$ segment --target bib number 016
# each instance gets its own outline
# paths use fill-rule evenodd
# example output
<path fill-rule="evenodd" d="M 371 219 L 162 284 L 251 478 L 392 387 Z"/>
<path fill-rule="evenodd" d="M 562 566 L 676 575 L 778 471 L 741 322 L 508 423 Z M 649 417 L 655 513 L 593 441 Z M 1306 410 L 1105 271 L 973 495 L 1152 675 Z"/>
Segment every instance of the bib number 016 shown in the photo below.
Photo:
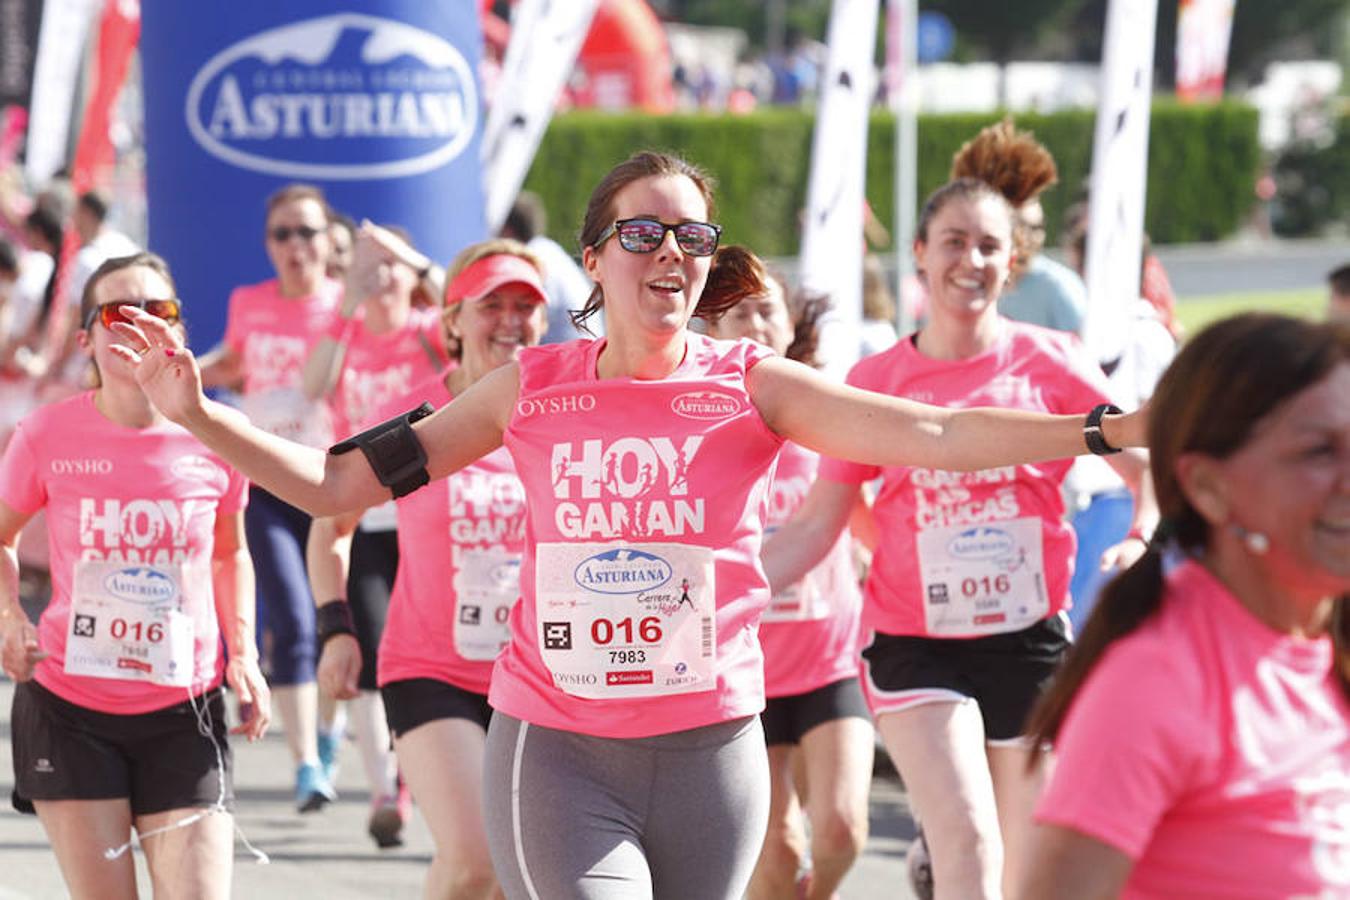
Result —
<path fill-rule="evenodd" d="M 149 643 L 156 644 L 162 641 L 164 636 L 164 626 L 158 622 L 153 622 L 147 625 L 140 621 L 128 621 L 119 617 L 112 620 L 110 624 L 110 636 L 117 640 L 125 640 L 129 638 L 136 642 L 144 641 Z"/>
<path fill-rule="evenodd" d="M 594 619 L 591 624 L 591 637 L 596 646 L 605 646 L 613 642 L 617 636 L 622 644 L 633 644 L 635 633 L 639 642 L 653 644 L 661 641 L 663 634 L 659 617 L 649 616 L 641 619 L 635 624 L 632 616 L 615 621 L 603 617 Z"/>

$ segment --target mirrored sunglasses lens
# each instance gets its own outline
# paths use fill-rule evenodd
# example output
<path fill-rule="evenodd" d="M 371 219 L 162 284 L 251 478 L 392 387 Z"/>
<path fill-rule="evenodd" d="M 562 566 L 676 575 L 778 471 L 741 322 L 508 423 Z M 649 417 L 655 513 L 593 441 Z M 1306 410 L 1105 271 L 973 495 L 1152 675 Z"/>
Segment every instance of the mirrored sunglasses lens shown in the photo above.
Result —
<path fill-rule="evenodd" d="M 682 249 L 689 254 L 697 256 L 704 256 L 711 255 L 716 249 L 718 237 L 716 230 L 705 223 L 686 223 L 679 226 L 675 229 L 677 241 Z"/>
<path fill-rule="evenodd" d="M 128 322 L 127 318 L 122 312 L 122 307 L 127 304 L 115 303 L 102 305 L 99 309 L 99 313 L 102 324 L 106 328 L 110 328 L 115 322 Z"/>
<path fill-rule="evenodd" d="M 178 301 L 166 299 L 167 300 L 150 300 L 146 302 L 143 308 L 150 314 L 169 322 L 177 322 L 180 317 L 180 307 Z"/>
<path fill-rule="evenodd" d="M 617 228 L 620 242 L 624 249 L 633 252 L 645 253 L 654 251 L 660 244 L 664 237 L 664 228 L 659 222 L 644 220 L 628 221 Z"/>

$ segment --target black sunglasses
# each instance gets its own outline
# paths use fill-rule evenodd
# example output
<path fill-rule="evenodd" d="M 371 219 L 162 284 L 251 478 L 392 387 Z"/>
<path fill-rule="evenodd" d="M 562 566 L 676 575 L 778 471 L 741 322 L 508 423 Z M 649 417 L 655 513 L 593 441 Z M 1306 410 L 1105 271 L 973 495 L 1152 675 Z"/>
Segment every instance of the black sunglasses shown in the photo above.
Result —
<path fill-rule="evenodd" d="M 632 253 L 652 253 L 663 243 L 667 232 L 674 232 L 677 244 L 683 252 L 691 256 L 700 257 L 712 256 L 718 246 L 721 228 L 715 224 L 700 222 L 684 222 L 676 224 L 668 224 L 652 218 L 632 218 L 617 221 L 603 231 L 593 246 L 598 249 L 610 236 L 617 235 L 621 248 Z"/>
<path fill-rule="evenodd" d="M 276 242 L 285 243 L 293 236 L 298 236 L 305 242 L 312 241 L 323 230 L 307 226 L 278 226 L 268 232 L 269 237 Z"/>

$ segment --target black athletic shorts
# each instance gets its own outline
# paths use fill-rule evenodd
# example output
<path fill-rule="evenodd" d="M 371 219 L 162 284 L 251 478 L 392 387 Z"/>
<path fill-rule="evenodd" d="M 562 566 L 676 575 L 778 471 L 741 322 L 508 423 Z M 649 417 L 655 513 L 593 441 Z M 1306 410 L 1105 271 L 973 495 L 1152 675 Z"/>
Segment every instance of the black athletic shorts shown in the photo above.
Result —
<path fill-rule="evenodd" d="M 492 709 L 488 704 L 486 695 L 463 689 L 438 679 L 414 678 L 391 682 L 380 688 L 390 733 L 396 737 L 406 734 L 420 725 L 436 720 L 461 718 L 477 723 L 486 731 L 492 715 Z"/>
<path fill-rule="evenodd" d="M 797 745 L 805 734 L 818 725 L 849 717 L 855 717 L 870 721 L 870 715 L 857 677 L 840 680 L 801 694 L 768 699 L 761 717 L 767 745 Z"/>
<path fill-rule="evenodd" d="M 64 700 L 32 680 L 16 685 L 11 714 L 13 762 L 15 778 L 13 804 L 20 812 L 32 812 L 31 801 L 128 799 L 134 816 L 195 807 L 210 807 L 222 798 L 222 765 L 224 802 L 228 809 L 233 802 L 231 753 L 227 742 L 225 706 L 220 688 L 195 698 L 197 710 L 206 709 L 201 721 L 209 725 L 210 738 L 199 731 L 197 713 L 189 701 L 147 713 L 120 715 L 98 712 Z"/>
<path fill-rule="evenodd" d="M 864 692 L 874 717 L 933 701 L 970 699 L 979 704 L 988 741 L 1010 741 L 1021 736 L 1030 711 L 1061 662 L 1070 645 L 1064 616 L 1056 615 L 1017 632 L 974 638 L 946 639 L 876 633 L 863 654 Z"/>

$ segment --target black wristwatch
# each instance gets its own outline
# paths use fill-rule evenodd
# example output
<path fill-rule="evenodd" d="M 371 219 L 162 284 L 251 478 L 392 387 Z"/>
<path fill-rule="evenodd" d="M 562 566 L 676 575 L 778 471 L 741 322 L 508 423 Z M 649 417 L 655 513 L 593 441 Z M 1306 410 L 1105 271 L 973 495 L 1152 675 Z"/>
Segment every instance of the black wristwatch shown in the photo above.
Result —
<path fill-rule="evenodd" d="M 1112 404 L 1104 403 L 1096 406 L 1088 414 L 1085 420 L 1083 432 L 1087 448 L 1095 455 L 1108 455 L 1121 452 L 1121 448 L 1110 445 L 1104 437 L 1101 427 L 1102 418 L 1106 414 L 1121 414 L 1123 410 Z"/>

